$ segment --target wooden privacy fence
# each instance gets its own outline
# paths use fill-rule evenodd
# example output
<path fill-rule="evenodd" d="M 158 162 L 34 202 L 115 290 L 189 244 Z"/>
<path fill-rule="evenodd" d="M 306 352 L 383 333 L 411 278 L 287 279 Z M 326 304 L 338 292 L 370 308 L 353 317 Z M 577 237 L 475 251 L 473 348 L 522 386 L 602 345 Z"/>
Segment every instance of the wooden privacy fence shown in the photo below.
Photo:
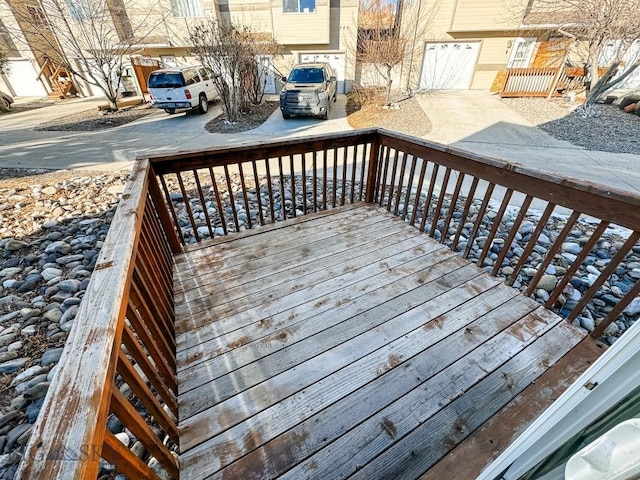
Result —
<path fill-rule="evenodd" d="M 148 466 L 150 456 L 174 479 L 180 472 L 174 453 L 178 445 L 172 269 L 172 255 L 235 232 L 360 201 L 377 204 L 496 275 L 531 295 L 549 268 L 565 268 L 544 303 L 572 321 L 601 294 L 615 274 L 620 280 L 624 273 L 619 269 L 635 251 L 640 234 L 640 197 L 593 184 L 552 175 L 380 129 L 372 129 L 261 144 L 173 154 L 138 160 L 116 213 L 56 375 L 32 435 L 17 478 L 96 478 L 102 457 L 130 478 L 158 478 Z M 620 230 L 611 254 L 572 304 L 565 291 L 576 274 L 592 266 L 593 250 L 611 237 L 609 227 Z M 591 334 L 598 338 L 640 292 L 640 282 L 624 279 L 630 285 Z M 148 452 L 141 459 L 105 428 L 109 414 L 116 415 Z M 578 224 L 589 230 L 571 261 L 561 266 L 563 244 Z M 559 232 L 539 248 L 551 221 L 556 222 Z M 536 254 L 541 259 L 533 271 L 525 264 Z M 521 226 L 533 219 L 534 226 L 523 236 Z"/>

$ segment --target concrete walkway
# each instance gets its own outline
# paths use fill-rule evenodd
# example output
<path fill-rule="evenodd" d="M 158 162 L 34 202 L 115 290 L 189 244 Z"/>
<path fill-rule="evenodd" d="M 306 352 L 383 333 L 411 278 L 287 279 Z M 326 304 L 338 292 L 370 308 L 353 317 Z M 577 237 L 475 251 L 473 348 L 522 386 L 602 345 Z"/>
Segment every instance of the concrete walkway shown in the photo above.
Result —
<path fill-rule="evenodd" d="M 529 167 L 611 186 L 640 194 L 640 157 L 636 155 L 589 151 L 565 141 L 557 140 L 523 118 L 500 101 L 498 97 L 483 91 L 440 91 L 416 96 L 418 101 L 431 121 L 433 128 L 425 139 L 496 158 L 502 159 Z"/>
<path fill-rule="evenodd" d="M 91 168 L 101 170 L 131 169 L 131 162 L 137 155 L 209 148 L 217 146 L 238 145 L 286 137 L 322 134 L 350 129 L 346 117 L 346 95 L 339 95 L 338 100 L 331 110 L 329 119 L 299 118 L 284 121 L 278 108 L 259 129 L 233 134 L 211 134 L 203 128 L 208 122 L 221 114 L 222 110 L 220 104 L 211 104 L 207 114 L 201 115 L 195 112 L 173 115 L 168 115 L 161 110 L 140 120 L 115 128 L 92 132 L 57 132 L 32 130 L 38 125 L 53 119 L 96 108 L 103 100 L 70 101 L 30 111 L 0 116 L 0 168 L 47 168 L 52 169 Z"/>

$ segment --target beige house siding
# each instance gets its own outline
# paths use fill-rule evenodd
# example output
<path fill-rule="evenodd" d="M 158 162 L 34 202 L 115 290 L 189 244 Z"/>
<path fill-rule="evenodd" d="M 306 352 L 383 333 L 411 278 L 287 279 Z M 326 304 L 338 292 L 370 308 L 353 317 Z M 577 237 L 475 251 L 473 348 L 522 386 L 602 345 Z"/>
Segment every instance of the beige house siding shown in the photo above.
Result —
<path fill-rule="evenodd" d="M 455 10 L 449 30 L 453 32 L 458 31 L 486 31 L 505 30 L 519 28 L 521 17 L 526 2 L 522 0 L 457 0 Z"/>
<path fill-rule="evenodd" d="M 246 25 L 256 31 L 270 33 L 284 48 L 282 57 L 274 59 L 274 64 L 277 70 L 286 75 L 294 65 L 298 63 L 301 55 L 307 53 L 345 55 L 344 82 L 346 91 L 350 91 L 355 73 L 355 55 L 357 28 L 357 0 L 342 0 L 331 5 L 330 0 L 316 0 L 316 11 L 308 13 L 283 13 L 282 0 L 273 0 L 269 3 L 262 0 L 222 0 L 219 6 L 220 16 L 236 24 Z"/>

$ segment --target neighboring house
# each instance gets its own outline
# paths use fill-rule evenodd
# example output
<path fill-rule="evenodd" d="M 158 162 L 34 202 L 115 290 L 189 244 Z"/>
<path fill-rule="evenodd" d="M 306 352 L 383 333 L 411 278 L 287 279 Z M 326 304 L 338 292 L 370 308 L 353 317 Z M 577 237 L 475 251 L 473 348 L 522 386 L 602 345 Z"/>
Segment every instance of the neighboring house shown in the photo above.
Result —
<path fill-rule="evenodd" d="M 357 29 L 358 4 L 356 0 L 219 0 L 218 6 L 221 19 L 248 26 L 257 32 L 270 34 L 285 48 L 283 57 L 274 61 L 274 74 L 275 82 L 269 80 L 268 87 L 271 94 L 278 90 L 280 73 L 286 75 L 293 66 L 300 62 L 327 62 L 331 64 L 338 80 L 338 93 L 350 92 L 355 74 L 355 53 Z"/>
<path fill-rule="evenodd" d="M 139 33 L 142 18 L 144 27 L 153 26 L 152 34 L 142 36 L 132 47 L 131 54 L 135 57 L 127 68 L 134 71 L 136 64 L 157 59 L 165 66 L 185 65 L 196 61 L 190 53 L 188 39 L 190 27 L 207 18 L 216 18 L 248 26 L 258 33 L 266 33 L 275 38 L 284 48 L 282 59 L 264 58 L 268 93 L 275 93 L 279 87 L 280 76 L 288 73 L 289 69 L 299 62 L 314 61 L 328 61 L 336 72 L 339 92 L 350 91 L 355 69 L 355 39 L 357 31 L 357 0 L 281 0 L 269 2 L 262 1 L 214 0 L 157 0 L 149 16 L 150 2 L 144 12 L 134 11 L 138 3 L 121 0 L 105 0 L 112 13 L 112 18 L 118 34 L 122 38 Z M 27 3 L 22 0 L 0 0 L 0 19 L 11 24 L 7 29 L 0 21 L 0 44 L 9 52 L 11 73 L 4 78 L 0 77 L 0 87 L 4 82 L 8 90 L 16 95 L 44 95 L 54 92 L 57 87 L 52 83 L 53 73 L 46 61 L 47 55 L 39 54 L 26 46 L 33 44 L 34 39 L 25 38 L 19 23 L 13 16 L 10 8 L 32 8 L 45 29 L 47 20 L 38 0 Z M 73 80 L 79 94 L 90 96 L 100 94 L 99 90 L 77 78 Z M 64 0 L 72 15 L 82 15 L 82 0 Z M 18 43 L 14 36 L 22 34 Z"/>
<path fill-rule="evenodd" d="M 580 68 L 584 65 L 583 59 L 569 54 L 570 40 L 557 36 L 554 24 L 531 15 L 529 8 L 532 2 L 528 0 L 404 0 L 399 2 L 403 7 L 401 34 L 408 42 L 407 60 L 393 71 L 394 87 L 404 90 L 465 89 L 499 90 L 508 68 L 537 68 L 560 67 L 569 62 Z M 373 65 L 367 65 L 358 69 L 359 74 L 357 80 L 360 85 L 383 84 L 381 70 Z"/>

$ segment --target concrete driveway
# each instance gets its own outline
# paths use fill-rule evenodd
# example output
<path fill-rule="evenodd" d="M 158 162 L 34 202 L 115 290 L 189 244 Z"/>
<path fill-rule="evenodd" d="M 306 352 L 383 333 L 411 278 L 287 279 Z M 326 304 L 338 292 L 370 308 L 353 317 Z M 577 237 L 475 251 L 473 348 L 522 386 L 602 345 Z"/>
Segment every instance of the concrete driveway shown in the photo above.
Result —
<path fill-rule="evenodd" d="M 184 114 L 168 115 L 161 111 L 139 120 L 116 128 L 92 132 L 57 132 L 32 130 L 38 125 L 53 119 L 94 108 L 105 100 L 86 99 L 71 101 L 26 112 L 0 116 L 0 168 L 46 168 L 50 169 L 91 168 L 106 170 L 129 169 L 132 161 L 136 156 L 151 153 L 199 149 L 217 146 L 236 145 L 285 137 L 321 134 L 350 129 L 346 117 L 346 95 L 339 95 L 338 100 L 331 110 L 329 119 L 295 118 L 284 121 L 278 109 L 259 129 L 233 134 L 211 134 L 204 129 L 206 123 L 221 114 L 222 110 L 220 104 L 211 104 L 207 114 L 202 115 L 192 112 Z"/>
<path fill-rule="evenodd" d="M 431 121 L 433 128 L 425 139 L 537 169 L 604 184 L 640 194 L 640 170 L 638 166 L 640 159 L 638 155 L 590 151 L 564 141 L 557 140 L 523 118 L 500 101 L 498 97 L 483 91 L 439 91 L 417 95 L 417 99 Z"/>

